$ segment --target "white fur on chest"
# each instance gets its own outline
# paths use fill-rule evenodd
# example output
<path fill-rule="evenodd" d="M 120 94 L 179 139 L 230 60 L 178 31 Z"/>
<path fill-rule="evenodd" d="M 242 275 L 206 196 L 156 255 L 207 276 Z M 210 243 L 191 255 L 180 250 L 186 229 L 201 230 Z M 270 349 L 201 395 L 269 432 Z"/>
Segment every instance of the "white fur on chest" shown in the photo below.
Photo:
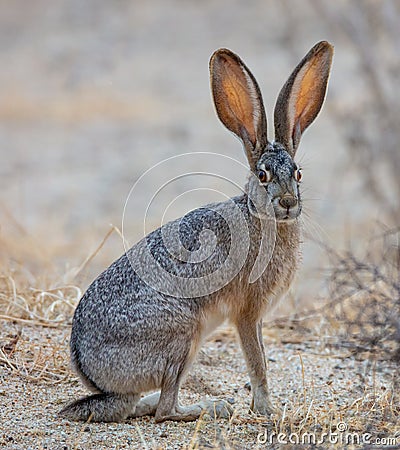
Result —
<path fill-rule="evenodd" d="M 201 342 L 221 325 L 226 321 L 229 315 L 228 307 L 225 305 L 221 305 L 211 311 L 207 311 L 202 317 L 201 330 L 200 340 Z"/>

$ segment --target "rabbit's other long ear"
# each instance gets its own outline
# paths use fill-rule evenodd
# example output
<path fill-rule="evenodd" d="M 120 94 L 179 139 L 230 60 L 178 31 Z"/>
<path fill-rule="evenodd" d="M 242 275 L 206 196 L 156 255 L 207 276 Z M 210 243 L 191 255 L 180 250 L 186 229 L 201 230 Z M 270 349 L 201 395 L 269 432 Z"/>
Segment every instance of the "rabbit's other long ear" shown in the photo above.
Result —
<path fill-rule="evenodd" d="M 258 85 L 253 75 L 240 58 L 228 49 L 219 49 L 212 56 L 210 60 L 210 79 L 212 95 L 218 116 L 224 125 L 238 137 L 243 143 L 251 169 L 254 170 L 257 162 L 267 144 L 267 122 L 261 93 Z"/>
<path fill-rule="evenodd" d="M 329 77 L 333 54 L 333 46 L 325 41 L 321 41 L 313 47 L 297 66 L 281 90 L 277 100 L 274 113 L 275 131 L 275 140 L 283 144 L 291 155 L 293 157 L 298 147 L 301 136 L 305 130 L 314 120 L 318 114 L 323 104 L 326 92 Z"/>

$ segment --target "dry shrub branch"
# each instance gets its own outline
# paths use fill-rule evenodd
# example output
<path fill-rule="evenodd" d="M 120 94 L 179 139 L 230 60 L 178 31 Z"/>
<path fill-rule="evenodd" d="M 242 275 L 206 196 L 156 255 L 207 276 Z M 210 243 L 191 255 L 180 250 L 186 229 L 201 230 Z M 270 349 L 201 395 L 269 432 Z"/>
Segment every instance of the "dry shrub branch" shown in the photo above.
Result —
<path fill-rule="evenodd" d="M 349 251 L 342 255 L 335 253 L 331 248 L 329 251 L 333 265 L 330 277 L 330 289 L 334 319 L 332 323 L 337 332 L 340 339 L 340 345 L 348 348 L 357 355 L 367 354 L 373 355 L 374 359 L 390 359 L 400 363 L 400 259 L 399 230 L 391 230 L 377 238 L 370 241 L 368 250 L 360 257 Z"/>

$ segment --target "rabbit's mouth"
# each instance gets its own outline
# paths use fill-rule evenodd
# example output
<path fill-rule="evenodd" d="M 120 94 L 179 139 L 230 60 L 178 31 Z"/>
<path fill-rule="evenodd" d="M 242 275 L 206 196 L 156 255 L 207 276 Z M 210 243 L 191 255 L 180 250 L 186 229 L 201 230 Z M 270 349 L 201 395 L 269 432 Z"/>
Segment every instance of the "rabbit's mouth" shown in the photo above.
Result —
<path fill-rule="evenodd" d="M 282 198 L 277 198 L 272 201 L 275 215 L 275 219 L 279 222 L 288 222 L 293 221 L 298 218 L 301 213 L 302 207 L 300 202 L 295 199 L 289 202 L 282 201 Z"/>

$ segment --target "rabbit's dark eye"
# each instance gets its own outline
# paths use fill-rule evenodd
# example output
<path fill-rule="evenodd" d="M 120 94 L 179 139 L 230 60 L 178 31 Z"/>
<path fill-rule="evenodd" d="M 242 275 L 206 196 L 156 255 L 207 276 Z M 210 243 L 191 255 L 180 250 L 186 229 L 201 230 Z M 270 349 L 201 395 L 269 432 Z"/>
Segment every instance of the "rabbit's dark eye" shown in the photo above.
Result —
<path fill-rule="evenodd" d="M 294 177 L 297 182 L 300 183 L 302 179 L 302 172 L 300 168 L 296 167 L 295 171 L 294 172 Z"/>
<path fill-rule="evenodd" d="M 271 178 L 271 176 L 270 171 L 262 170 L 260 170 L 258 174 L 259 179 L 262 183 L 269 182 Z"/>

